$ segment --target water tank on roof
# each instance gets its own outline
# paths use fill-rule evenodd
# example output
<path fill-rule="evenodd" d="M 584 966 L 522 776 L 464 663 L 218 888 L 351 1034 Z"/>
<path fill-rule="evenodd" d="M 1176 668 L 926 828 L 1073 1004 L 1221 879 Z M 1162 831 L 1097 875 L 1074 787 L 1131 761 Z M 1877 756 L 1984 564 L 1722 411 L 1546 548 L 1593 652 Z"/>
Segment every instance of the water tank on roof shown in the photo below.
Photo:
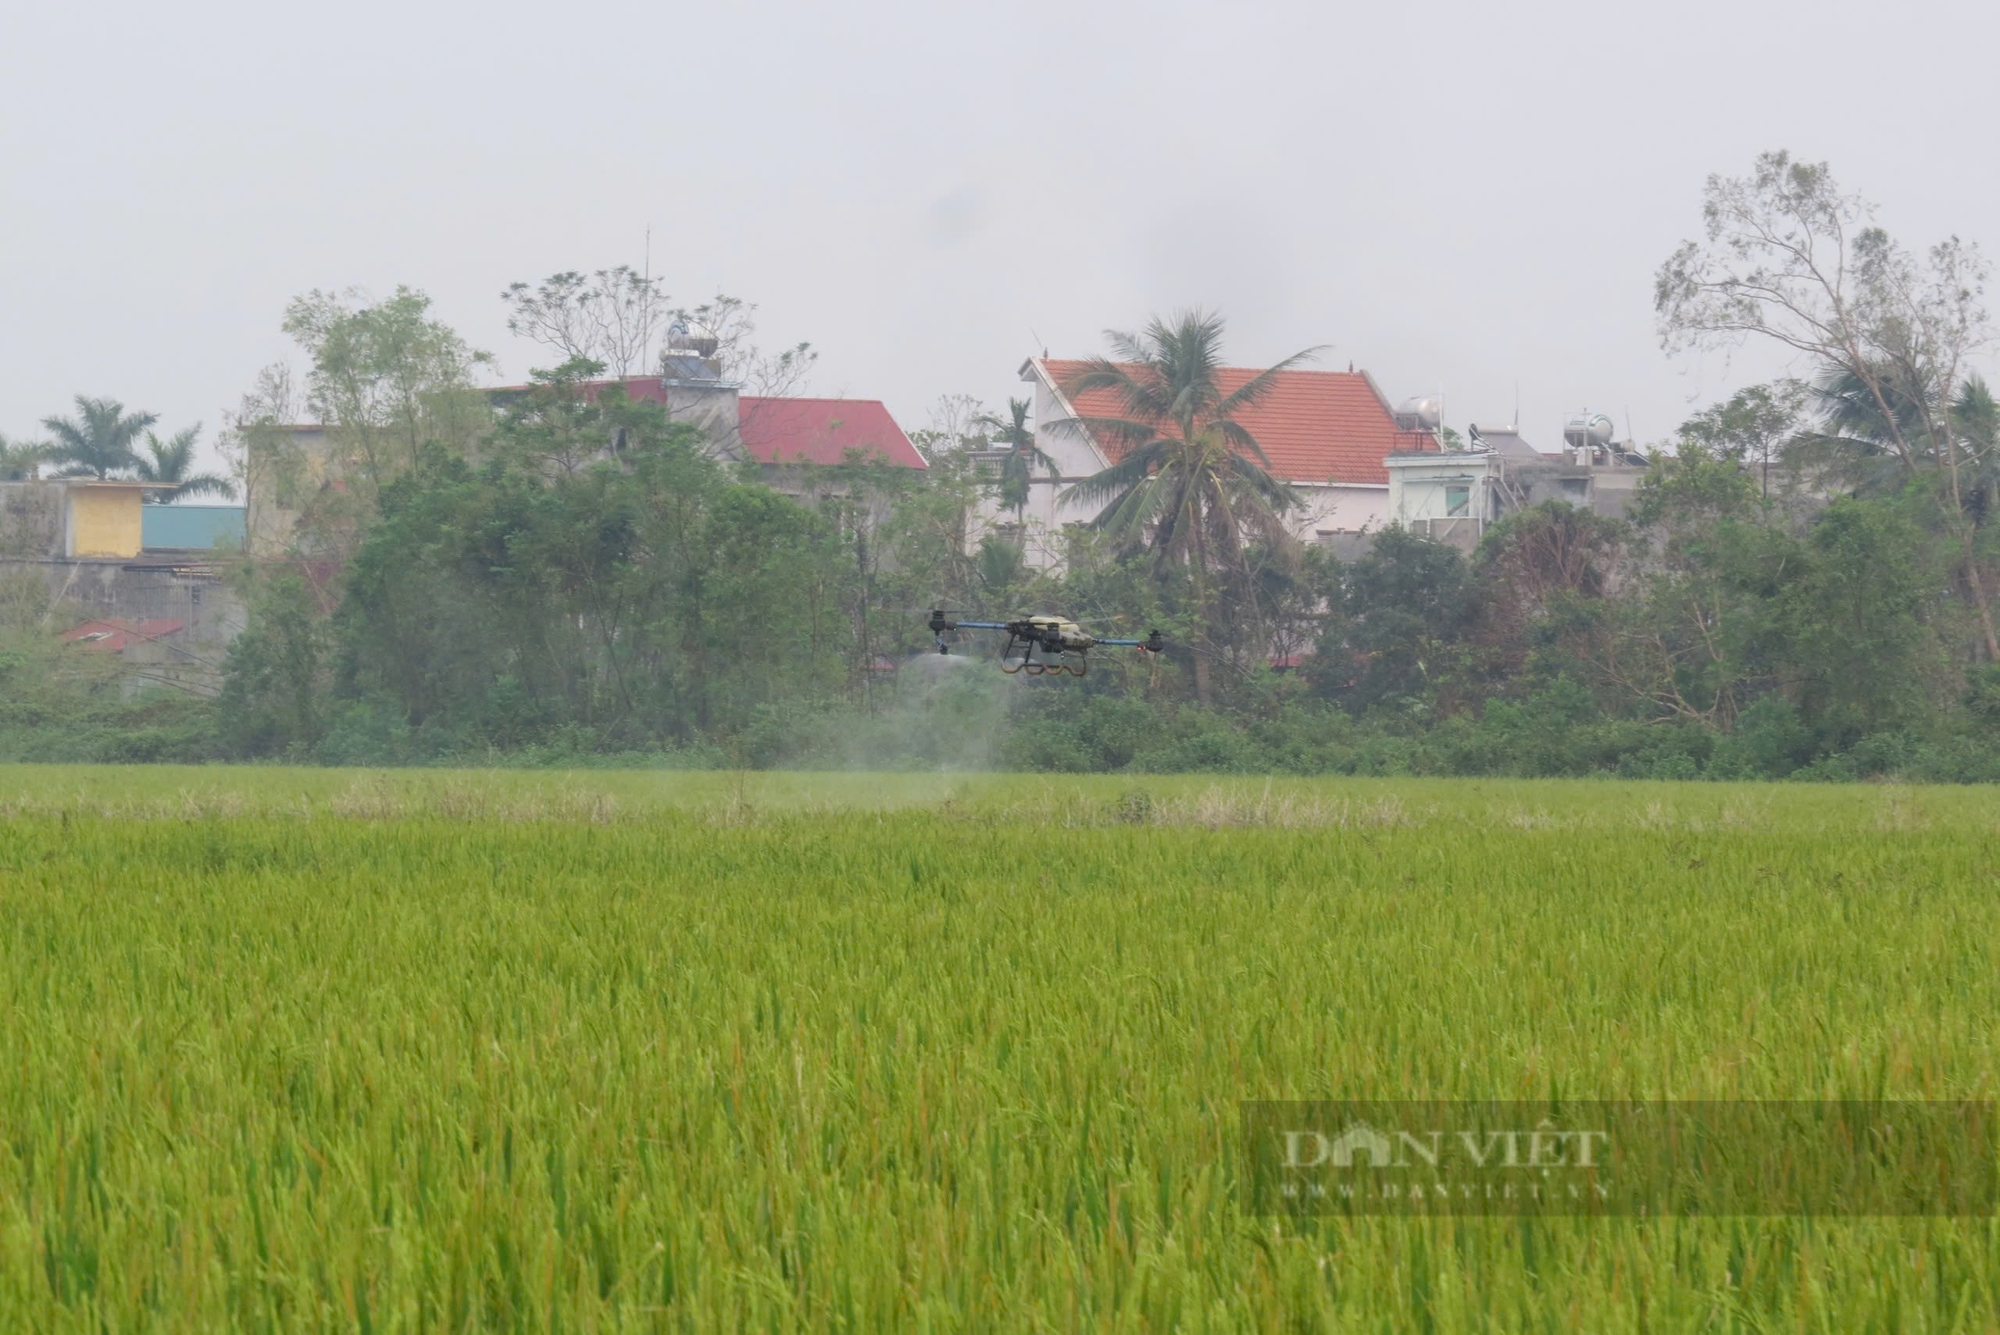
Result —
<path fill-rule="evenodd" d="M 1436 397 L 1420 396 L 1405 400 L 1397 409 L 1395 415 L 1399 429 L 1409 431 L 1437 431 L 1441 422 L 1441 403 Z"/>
<path fill-rule="evenodd" d="M 1604 448 L 1612 442 L 1615 431 L 1614 423 L 1606 414 L 1577 414 L 1566 419 L 1564 427 L 1564 440 L 1567 445 L 1577 448 Z"/>
<path fill-rule="evenodd" d="M 697 323 L 693 323 L 682 317 L 674 320 L 669 326 L 667 333 L 667 346 L 670 354 L 689 354 L 701 358 L 713 357 L 720 341 L 713 333 Z"/>

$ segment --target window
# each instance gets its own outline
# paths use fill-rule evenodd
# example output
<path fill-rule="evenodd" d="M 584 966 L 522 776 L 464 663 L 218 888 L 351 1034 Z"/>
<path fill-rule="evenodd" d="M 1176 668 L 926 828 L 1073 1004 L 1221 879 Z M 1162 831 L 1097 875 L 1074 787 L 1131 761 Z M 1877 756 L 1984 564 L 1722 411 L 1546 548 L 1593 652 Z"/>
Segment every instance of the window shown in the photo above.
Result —
<path fill-rule="evenodd" d="M 1466 483 L 1454 483 L 1446 485 L 1445 496 L 1447 517 L 1464 517 L 1470 514 L 1470 485 Z"/>

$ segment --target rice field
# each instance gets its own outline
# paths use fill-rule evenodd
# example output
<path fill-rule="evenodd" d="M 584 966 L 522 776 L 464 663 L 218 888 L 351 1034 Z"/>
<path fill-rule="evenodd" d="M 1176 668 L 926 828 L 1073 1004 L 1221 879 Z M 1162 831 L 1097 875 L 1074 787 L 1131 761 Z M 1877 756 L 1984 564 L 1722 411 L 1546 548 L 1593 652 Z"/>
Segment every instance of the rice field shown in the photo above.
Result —
<path fill-rule="evenodd" d="M 367 1330 L 2000 1331 L 2000 1227 L 1993 1218 L 1256 1218 L 1240 1208 L 1238 1109 L 1246 1099 L 1993 1099 L 2000 1040 L 2000 805 L 1991 790 L 1471 781 L 1298 781 L 837 774 L 482 773 L 0 767 L 0 1327 L 6 1331 Z"/>

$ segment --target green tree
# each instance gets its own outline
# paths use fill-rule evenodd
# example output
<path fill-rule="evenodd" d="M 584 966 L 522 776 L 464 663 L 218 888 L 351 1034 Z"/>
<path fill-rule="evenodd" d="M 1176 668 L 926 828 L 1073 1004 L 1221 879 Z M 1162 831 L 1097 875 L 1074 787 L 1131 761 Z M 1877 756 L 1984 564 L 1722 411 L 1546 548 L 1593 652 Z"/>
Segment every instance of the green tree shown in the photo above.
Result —
<path fill-rule="evenodd" d="M 1393 526 L 1380 533 L 1366 556 L 1344 568 L 1343 617 L 1330 623 L 1309 668 L 1315 686 L 1358 714 L 1380 705 L 1429 713 L 1440 688 L 1450 683 L 1459 669 L 1464 636 L 1475 608 L 1466 564 L 1456 549 Z"/>
<path fill-rule="evenodd" d="M 1060 476 L 1060 467 L 1056 460 L 1039 447 L 1034 431 L 1028 421 L 1033 404 L 1027 398 L 1009 398 L 1009 415 L 1006 421 L 989 415 L 984 423 L 992 429 L 992 439 L 1007 447 L 1008 452 L 1002 462 L 995 492 L 1003 507 L 1014 512 L 1018 520 L 1025 510 L 1029 497 L 1034 469 L 1047 469 L 1051 475 Z"/>
<path fill-rule="evenodd" d="M 491 355 L 471 349 L 453 329 L 432 317 L 430 298 L 419 291 L 400 286 L 393 297 L 373 304 L 357 304 L 354 296 L 313 291 L 288 305 L 283 327 L 311 358 L 305 405 L 328 430 L 342 478 L 368 504 L 378 490 L 413 465 L 426 445 L 435 444 L 453 456 L 467 456 L 491 426 L 486 396 L 471 381 L 475 368 L 491 363 Z"/>
<path fill-rule="evenodd" d="M 218 495 L 228 499 L 234 499 L 236 489 L 227 479 L 212 473 L 191 471 L 200 428 L 198 423 L 163 442 L 153 431 L 146 432 L 147 455 L 135 458 L 134 471 L 139 480 L 158 485 L 146 493 L 146 501 L 153 503 L 165 503 L 194 495 Z"/>
<path fill-rule="evenodd" d="M 667 321 L 667 298 L 658 281 L 625 265 L 587 275 L 573 270 L 555 274 L 534 286 L 518 281 L 500 295 L 508 308 L 508 331 L 558 351 L 565 361 L 595 361 L 619 378 L 646 373 L 651 367 L 651 350 L 655 331 Z"/>
<path fill-rule="evenodd" d="M 1787 684 L 1827 749 L 1842 749 L 1870 733 L 1916 723 L 1927 713 L 1930 690 L 1940 680 L 1944 666 L 1932 626 L 1932 608 L 1941 573 L 1926 536 L 1899 500 L 1861 501 L 1837 500 L 1814 526 L 1796 569 L 1774 592 L 1786 634 Z"/>
<path fill-rule="evenodd" d="M 136 470 L 139 460 L 133 449 L 137 438 L 158 420 L 156 415 L 148 412 L 126 413 L 123 404 L 113 399 L 75 395 L 77 414 L 75 418 L 52 416 L 42 422 L 54 438 L 46 458 L 60 466 L 57 477 L 106 479 Z"/>
<path fill-rule="evenodd" d="M 330 648 L 327 624 L 314 596 L 296 570 L 279 570 L 261 584 L 252 601 L 247 628 L 232 642 L 224 664 L 220 714 L 231 743 L 239 755 L 282 755 L 305 759 L 324 734 L 330 703 Z"/>
<path fill-rule="evenodd" d="M 337 690 L 358 709 L 386 711 L 420 754 L 453 754 L 491 745 L 555 744 L 606 749 L 640 749 L 733 738 L 770 712 L 838 699 L 848 686 L 853 638 L 839 531 L 818 512 L 760 485 L 742 482 L 709 455 L 700 429 L 671 422 L 658 404 L 629 401 L 617 385 L 585 398 L 574 382 L 544 380 L 510 405 L 476 464 L 433 447 L 383 491 L 379 517 L 354 555 L 335 623 L 338 646 Z M 572 468 L 551 467 L 577 440 L 625 441 Z"/>
<path fill-rule="evenodd" d="M 1766 385 L 1754 385 L 1735 392 L 1728 400 L 1713 405 L 1683 422 L 1678 431 L 1681 440 L 1758 471 L 1760 493 L 1769 497 L 1771 465 L 1781 459 L 1791 441 L 1800 432 L 1807 396 L 1807 387 L 1789 380 Z"/>
<path fill-rule="evenodd" d="M 1959 575 L 1976 613 L 1985 660 L 2000 660 L 1990 583 L 1966 497 L 1979 466 L 1951 408 L 1970 359 L 1990 337 L 1983 295 L 1987 267 L 1977 248 L 1953 236 L 1914 256 L 1874 223 L 1871 204 L 1838 188 L 1826 164 L 1800 163 L 1781 151 L 1762 154 L 1745 178 L 1709 177 L 1704 203 L 1705 240 L 1686 242 L 1659 268 L 1654 302 L 1663 345 L 1670 350 L 1734 346 L 1747 338 L 1773 342 L 1809 360 L 1825 380 L 1850 384 L 1867 400 L 1893 461 L 1907 478 L 1920 478 L 1944 499 L 1937 514 L 1959 550 Z"/>
<path fill-rule="evenodd" d="M 1787 460 L 1822 478 L 1826 483 L 1858 495 L 1878 497 L 1898 493 L 1912 476 L 1899 441 L 1906 440 L 1916 424 L 1916 409 L 1892 382 L 1879 393 L 1860 377 L 1840 368 L 1825 372 L 1809 389 L 1810 403 L 1817 417 L 1812 429 L 1800 432 L 1787 446 Z"/>
<path fill-rule="evenodd" d="M 1751 691 L 1770 684 L 1771 590 L 1796 569 L 1785 535 L 1763 524 L 1758 485 L 1735 460 L 1687 441 L 1676 455 L 1655 454 L 1651 470 L 1641 479 L 1628 513 L 1635 535 L 1626 560 L 1617 571 L 1621 592 L 1593 633 L 1577 648 L 1600 685 L 1650 716 L 1682 719 L 1729 731 Z"/>
<path fill-rule="evenodd" d="M 1625 555 L 1630 535 L 1624 523 L 1554 499 L 1511 513 L 1488 529 L 1473 557 L 1478 606 L 1478 638 L 1489 659 L 1481 665 L 1482 674 L 1499 678 L 1498 685 L 1504 691 L 1512 678 L 1541 666 L 1538 676 L 1546 676 L 1550 667 L 1559 674 L 1601 622 L 1600 614 Z"/>
<path fill-rule="evenodd" d="M 1107 332 L 1113 357 L 1092 359 L 1063 386 L 1071 397 L 1104 393 L 1115 404 L 1115 414 L 1081 416 L 1066 426 L 1105 441 L 1114 457 L 1109 467 L 1065 490 L 1062 497 L 1104 507 L 1092 522 L 1122 548 L 1150 547 L 1157 572 L 1175 564 L 1188 572 L 1208 624 L 1223 627 L 1256 609 L 1246 551 L 1253 543 L 1273 552 L 1288 550 L 1293 541 L 1282 517 L 1299 502 L 1290 487 L 1268 473 L 1268 455 L 1236 416 L 1264 400 L 1274 390 L 1278 373 L 1311 358 L 1319 349 L 1296 352 L 1227 393 L 1221 388 L 1223 318 L 1195 310 L 1167 320 L 1155 318 L 1140 333 Z M 1205 702 L 1211 698 L 1207 653 L 1195 654 L 1197 692 Z M 1243 626 L 1232 647 L 1264 652 L 1259 626 Z"/>
<path fill-rule="evenodd" d="M 1974 374 L 1967 377 L 1953 403 L 1954 423 L 1970 457 L 1964 495 L 1965 505 L 1975 526 L 1988 531 L 1996 504 L 2000 504 L 2000 405 L 1983 376 Z"/>

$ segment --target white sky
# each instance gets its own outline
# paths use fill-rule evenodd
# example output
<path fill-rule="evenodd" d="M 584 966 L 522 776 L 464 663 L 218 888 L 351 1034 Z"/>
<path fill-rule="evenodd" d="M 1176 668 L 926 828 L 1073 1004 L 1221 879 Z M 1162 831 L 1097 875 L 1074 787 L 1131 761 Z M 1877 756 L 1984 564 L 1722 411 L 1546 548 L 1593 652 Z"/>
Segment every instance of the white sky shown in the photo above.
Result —
<path fill-rule="evenodd" d="M 1025 354 L 1098 352 L 1101 331 L 1198 302 L 1229 316 L 1231 360 L 1255 365 L 1315 342 L 1334 345 L 1321 365 L 1370 368 L 1393 399 L 1443 386 L 1451 424 L 1520 418 L 1531 440 L 1553 447 L 1563 415 L 1589 406 L 1656 440 L 1696 407 L 1774 369 L 1768 359 L 1673 363 L 1652 335 L 1651 277 L 1674 244 L 1695 232 L 1704 175 L 1742 172 L 1765 147 L 1825 160 L 1913 245 L 1953 232 L 1997 245 L 2000 5 L 1688 0 L 1675 6 L 1553 3 L 951 3 L 479 4 L 23 3 L 0 6 L 0 434 L 28 435 L 79 391 L 158 411 L 165 429 L 218 421 L 262 365 L 290 351 L 277 325 L 288 297 L 311 288 L 416 286 L 511 379 L 544 359 L 506 334 L 500 289 L 560 269 L 637 263 L 650 225 L 653 268 L 689 303 L 721 289 L 760 303 L 768 342 L 811 338 L 824 352 L 815 390 L 884 398 L 906 427 L 922 426 L 938 394 L 968 391 L 999 407 Z"/>

